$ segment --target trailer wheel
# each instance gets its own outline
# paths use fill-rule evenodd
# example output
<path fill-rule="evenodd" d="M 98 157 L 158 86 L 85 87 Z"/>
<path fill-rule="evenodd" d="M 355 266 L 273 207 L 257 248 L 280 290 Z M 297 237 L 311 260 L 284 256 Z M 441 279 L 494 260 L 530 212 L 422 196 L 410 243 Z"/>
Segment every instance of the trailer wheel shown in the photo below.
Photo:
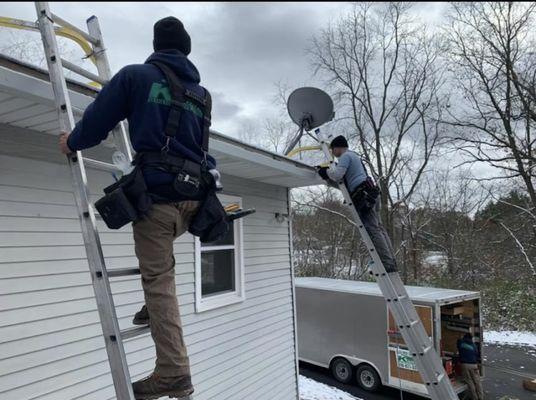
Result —
<path fill-rule="evenodd" d="M 379 376 L 375 369 L 369 365 L 364 364 L 359 367 L 356 374 L 359 386 L 365 390 L 372 392 L 377 390 L 381 386 L 381 381 Z"/>
<path fill-rule="evenodd" d="M 353 367 L 346 359 L 342 358 L 337 358 L 332 361 L 330 369 L 334 378 L 338 381 L 346 384 L 351 382 L 353 375 Z"/>

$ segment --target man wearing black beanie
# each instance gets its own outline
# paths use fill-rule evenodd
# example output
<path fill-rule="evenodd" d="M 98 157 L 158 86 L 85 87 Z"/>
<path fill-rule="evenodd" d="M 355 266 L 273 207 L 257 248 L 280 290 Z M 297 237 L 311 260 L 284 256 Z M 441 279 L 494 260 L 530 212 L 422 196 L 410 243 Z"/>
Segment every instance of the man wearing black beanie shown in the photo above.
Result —
<path fill-rule="evenodd" d="M 330 145 L 333 155 L 338 158 L 338 164 L 332 164 L 331 167 L 318 168 L 318 173 L 324 180 L 333 181 L 338 183 L 342 181 L 347 187 L 352 199 L 354 205 L 368 233 L 387 272 L 397 272 L 396 260 L 390 239 L 378 216 L 378 205 L 377 198 L 379 194 L 379 190 L 370 176 L 368 176 L 366 168 L 360 156 L 356 153 L 349 150 L 348 142 L 344 136 L 337 136 L 332 141 Z"/>
<path fill-rule="evenodd" d="M 191 50 L 191 39 L 184 27 L 181 21 L 174 17 L 170 16 L 157 21 L 154 26 L 154 34 L 153 45 L 154 51 L 159 51 L 172 49 L 176 49 L 180 51 L 186 56 L 190 54 Z"/>
<path fill-rule="evenodd" d="M 135 248 L 139 263 L 146 304 L 135 316 L 134 324 L 147 324 L 150 316 L 150 327 L 156 350 L 156 366 L 153 374 L 147 378 L 134 383 L 133 388 L 136 399 L 154 399 L 165 396 L 180 398 L 190 395 L 193 391 L 191 380 L 189 360 L 184 342 L 176 291 L 173 251 L 173 241 L 187 231 L 189 224 L 199 207 L 200 199 L 179 191 L 173 183 L 180 176 L 164 163 L 156 164 L 143 161 L 150 155 L 165 154 L 165 161 L 172 159 L 184 166 L 187 160 L 196 165 L 215 168 L 215 160 L 206 151 L 203 141 L 203 132 L 207 132 L 210 121 L 210 98 L 207 90 L 200 86 L 200 76 L 198 70 L 187 57 L 191 51 L 191 39 L 182 22 L 174 17 L 166 17 L 155 23 L 153 44 L 154 52 L 144 64 L 129 65 L 121 69 L 101 91 L 94 102 L 88 106 L 82 119 L 70 134 L 62 133 L 60 140 L 60 149 L 65 154 L 95 146 L 105 139 L 113 128 L 122 120 L 128 119 L 129 134 L 132 145 L 137 154 L 137 162 L 143 173 L 148 192 L 154 203 L 147 214 L 133 225 Z M 167 77 L 163 71 L 167 71 L 182 85 L 183 95 L 178 104 L 174 100 Z M 172 109 L 175 114 L 174 122 L 168 125 Z M 171 129 L 173 134 L 165 135 Z"/>

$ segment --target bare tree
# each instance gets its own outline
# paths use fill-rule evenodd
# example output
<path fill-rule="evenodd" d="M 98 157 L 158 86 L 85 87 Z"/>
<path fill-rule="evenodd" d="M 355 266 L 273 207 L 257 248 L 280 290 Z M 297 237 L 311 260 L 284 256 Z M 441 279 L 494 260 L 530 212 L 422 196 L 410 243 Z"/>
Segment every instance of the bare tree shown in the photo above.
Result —
<path fill-rule="evenodd" d="M 435 37 L 427 33 L 425 27 L 411 19 L 411 5 L 395 2 L 371 4 L 358 3 L 350 13 L 314 37 L 309 53 L 317 72 L 324 76 L 338 103 L 338 115 L 347 121 L 347 135 L 355 143 L 381 188 L 382 218 L 388 229 L 393 232 L 392 216 L 397 206 L 408 203 L 435 152 L 441 138 L 438 120 L 442 109 L 439 98 L 443 82 L 443 76 L 438 60 L 439 48 Z"/>
<path fill-rule="evenodd" d="M 483 268 L 488 268 L 491 263 L 489 257 L 481 250 L 479 237 L 483 228 L 474 219 L 474 215 L 484 207 L 489 200 L 489 194 L 479 183 L 474 180 L 467 169 L 461 169 L 454 170 L 437 168 L 433 175 L 427 176 L 425 184 L 415 200 L 416 208 L 413 212 L 416 216 L 420 216 L 421 225 L 415 231 L 414 235 L 423 247 L 440 251 L 444 256 L 446 276 L 454 282 L 461 282 L 465 279 L 474 280 Z"/>
<path fill-rule="evenodd" d="M 342 204 L 337 192 L 328 187 L 315 187 L 294 192 L 292 197 L 293 207 L 294 249 L 297 273 L 302 276 L 319 276 L 335 278 L 354 279 L 362 278 L 367 271 L 368 253 L 364 246 L 359 246 L 359 233 L 347 207 Z"/>
<path fill-rule="evenodd" d="M 535 155 L 536 137 L 533 132 L 536 121 L 534 117 L 534 87 L 535 79 L 534 49 L 532 40 L 536 3 L 510 2 L 470 2 L 452 4 L 450 19 L 446 34 L 451 44 L 449 58 L 459 95 L 457 99 L 458 106 L 449 112 L 448 124 L 456 128 L 454 137 L 456 148 L 467 155 L 469 163 L 486 163 L 499 171 L 498 178 L 516 178 L 521 181 L 532 203 L 532 208 L 536 209 L 536 164 Z"/>

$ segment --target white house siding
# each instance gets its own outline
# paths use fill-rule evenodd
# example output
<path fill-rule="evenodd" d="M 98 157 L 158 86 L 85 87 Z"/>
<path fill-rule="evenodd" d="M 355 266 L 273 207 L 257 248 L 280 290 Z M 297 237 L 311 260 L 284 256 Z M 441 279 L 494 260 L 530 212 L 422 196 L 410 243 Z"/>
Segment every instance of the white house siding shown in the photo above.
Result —
<path fill-rule="evenodd" d="M 115 397 L 78 221 L 73 201 L 69 171 L 64 165 L 0 155 L 0 400 L 44 399 L 111 399 Z M 244 249 L 246 302 L 196 314 L 194 300 L 194 240 L 186 234 L 175 243 L 177 289 L 186 340 L 192 363 L 193 381 L 196 388 L 195 400 L 219 399 L 284 400 L 297 398 L 293 308 L 288 223 L 276 222 L 275 212 L 288 213 L 286 188 L 225 177 L 226 193 L 242 197 L 244 207 L 255 207 L 258 213 L 244 220 Z M 110 232 L 99 222 L 107 268 L 137 267 L 130 227 Z M 138 276 L 112 279 L 120 325 L 124 328 L 130 325 L 132 315 L 143 305 L 143 295 Z M 150 337 L 146 335 L 124 342 L 133 379 L 149 374 L 154 367 L 154 348 Z M 102 186 L 112 181 L 107 173 L 90 171 L 90 186 L 97 197 Z"/>

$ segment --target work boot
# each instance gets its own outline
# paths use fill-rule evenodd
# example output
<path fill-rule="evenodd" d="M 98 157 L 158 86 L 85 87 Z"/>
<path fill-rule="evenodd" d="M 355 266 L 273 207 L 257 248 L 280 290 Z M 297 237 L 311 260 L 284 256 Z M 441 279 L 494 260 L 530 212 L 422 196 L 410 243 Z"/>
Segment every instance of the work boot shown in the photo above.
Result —
<path fill-rule="evenodd" d="M 384 263 L 384 267 L 387 273 L 394 273 L 398 272 L 398 271 L 396 263 L 392 264 L 390 264 Z M 372 266 L 374 263 L 373 259 L 372 261 L 371 259 L 367 264 L 367 268 L 370 273 L 372 274 Z"/>
<path fill-rule="evenodd" d="M 173 398 L 180 399 L 190 395 L 195 391 L 191 383 L 191 379 L 189 376 L 169 377 L 161 377 L 154 373 L 153 374 L 132 384 L 135 398 L 137 400 L 151 400 L 166 396 Z"/>
<path fill-rule="evenodd" d="M 135 325 L 148 325 L 150 320 L 149 317 L 148 309 L 147 308 L 144 304 L 140 311 L 135 314 L 132 323 Z"/>
<path fill-rule="evenodd" d="M 384 267 L 387 273 L 394 273 L 398 272 L 397 265 L 395 264 L 384 264 Z"/>

